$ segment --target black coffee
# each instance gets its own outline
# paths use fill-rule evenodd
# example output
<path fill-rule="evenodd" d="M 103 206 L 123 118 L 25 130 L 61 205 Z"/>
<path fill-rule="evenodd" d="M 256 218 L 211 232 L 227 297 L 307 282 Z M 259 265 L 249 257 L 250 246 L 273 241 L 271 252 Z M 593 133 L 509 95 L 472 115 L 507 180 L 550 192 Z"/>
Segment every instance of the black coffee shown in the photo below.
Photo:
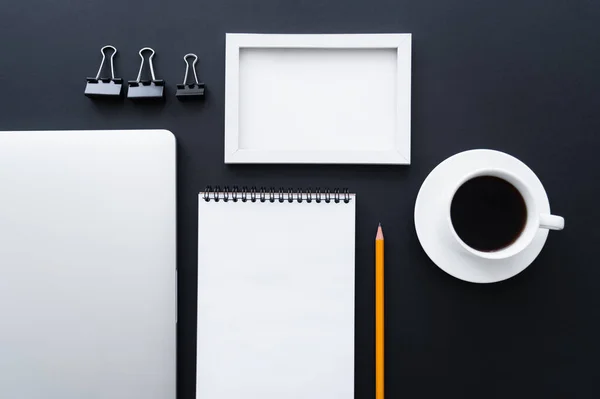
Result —
<path fill-rule="evenodd" d="M 527 219 L 527 209 L 523 198 L 519 191 L 510 183 L 503 179 L 491 176 L 480 176 L 467 181 L 456 191 L 451 204 L 451 218 L 454 229 L 463 242 L 475 250 L 490 252 L 500 250 L 510 245 L 519 237 L 523 230 Z"/>

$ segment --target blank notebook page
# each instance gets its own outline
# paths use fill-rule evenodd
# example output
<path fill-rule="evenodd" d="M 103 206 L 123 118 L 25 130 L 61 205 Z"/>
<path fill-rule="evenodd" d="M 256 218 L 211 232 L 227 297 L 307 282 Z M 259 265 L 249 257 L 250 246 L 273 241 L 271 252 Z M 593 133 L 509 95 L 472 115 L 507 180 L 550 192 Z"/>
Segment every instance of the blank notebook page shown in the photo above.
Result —
<path fill-rule="evenodd" d="M 304 202 L 243 202 L 204 200 L 201 193 L 199 204 L 197 399 L 353 399 L 354 393 L 354 317 L 355 196 L 351 194 L 349 203 Z"/>

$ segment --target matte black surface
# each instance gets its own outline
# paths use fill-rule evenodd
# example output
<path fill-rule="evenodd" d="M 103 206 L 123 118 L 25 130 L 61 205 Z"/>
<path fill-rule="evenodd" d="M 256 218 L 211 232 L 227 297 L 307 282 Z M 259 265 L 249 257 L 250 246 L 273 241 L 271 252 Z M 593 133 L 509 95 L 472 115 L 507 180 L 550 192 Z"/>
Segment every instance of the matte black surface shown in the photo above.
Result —
<path fill-rule="evenodd" d="M 4 2 L 0 14 L 0 130 L 56 129 L 120 129 L 167 128 L 178 138 L 179 200 L 179 398 L 195 398 L 195 362 L 197 194 L 206 184 L 311 187 L 347 187 L 358 194 L 356 273 L 356 398 L 374 398 L 373 266 L 375 230 L 381 220 L 386 235 L 387 398 L 451 397 L 456 398 L 599 398 L 598 363 L 600 356 L 599 172 L 600 136 L 600 3 L 589 0 L 507 0 L 503 1 L 389 0 L 233 0 L 195 1 L 33 0 Z M 413 32 L 412 166 L 226 166 L 223 161 L 225 31 L 279 33 Z M 453 279 L 435 266 L 420 248 L 413 226 L 413 206 L 419 186 L 432 168 L 448 156 L 474 147 L 503 150 L 523 160 L 539 175 L 549 194 L 553 211 L 566 218 L 566 231 L 552 232 L 542 253 L 532 266 L 512 280 L 492 285 L 476 285 Z M 85 79 L 96 71 L 102 56 L 98 50 L 108 43 L 119 48 L 114 67 L 125 80 L 136 79 L 139 63 L 138 49 L 149 45 L 157 51 L 154 61 L 157 74 L 167 82 L 165 103 L 141 104 L 126 100 L 108 103 L 84 97 Z M 210 89 L 204 103 L 180 103 L 173 94 L 185 68 L 180 57 L 192 51 L 198 54 L 202 78 Z"/>

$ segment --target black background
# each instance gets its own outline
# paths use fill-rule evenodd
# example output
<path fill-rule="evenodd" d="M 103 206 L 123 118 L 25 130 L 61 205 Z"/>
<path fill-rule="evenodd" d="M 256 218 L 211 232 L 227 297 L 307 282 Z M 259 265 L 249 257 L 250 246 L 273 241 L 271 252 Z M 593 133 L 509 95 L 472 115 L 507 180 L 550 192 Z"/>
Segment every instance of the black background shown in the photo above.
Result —
<path fill-rule="evenodd" d="M 0 11 L 0 130 L 165 128 L 173 131 L 178 140 L 179 380 L 179 398 L 195 397 L 195 334 L 197 193 L 207 184 L 301 187 L 347 187 L 358 194 L 356 272 L 356 398 L 374 398 L 373 241 L 377 222 L 382 221 L 386 233 L 387 329 L 387 395 L 391 398 L 449 397 L 474 398 L 599 397 L 600 303 L 597 287 L 600 281 L 598 218 L 598 156 L 600 140 L 600 3 L 589 0 L 465 1 L 427 0 L 262 0 L 166 1 L 33 0 L 4 2 Z M 224 165 L 224 53 L 226 32 L 287 33 L 347 33 L 408 32 L 413 33 L 412 166 Z M 476 285 L 454 279 L 436 267 L 420 248 L 413 225 L 413 208 L 418 188 L 432 168 L 450 155 L 472 148 L 491 148 L 508 152 L 528 164 L 544 183 L 554 212 L 566 217 L 566 230 L 551 233 L 544 250 L 532 265 L 516 278 L 494 285 Z M 167 101 L 162 105 L 138 105 L 125 100 L 110 105 L 83 97 L 86 76 L 95 76 L 100 60 L 99 49 L 107 43 L 118 47 L 117 75 L 127 80 L 136 79 L 140 47 L 154 47 L 156 75 L 167 82 Z M 174 98 L 174 87 L 184 76 L 182 56 L 190 51 L 199 54 L 199 78 L 207 84 L 208 96 L 205 104 L 182 104 Z"/>

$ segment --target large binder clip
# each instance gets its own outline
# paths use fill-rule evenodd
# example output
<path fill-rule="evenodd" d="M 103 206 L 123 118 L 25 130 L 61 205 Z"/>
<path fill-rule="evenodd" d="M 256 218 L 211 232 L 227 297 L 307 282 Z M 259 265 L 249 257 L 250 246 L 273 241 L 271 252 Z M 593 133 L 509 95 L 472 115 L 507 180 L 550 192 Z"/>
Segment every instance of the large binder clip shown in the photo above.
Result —
<path fill-rule="evenodd" d="M 196 65 L 198 60 L 198 56 L 192 53 L 188 53 L 183 58 L 186 64 L 186 69 L 184 78 L 183 83 L 177 85 L 176 97 L 181 100 L 190 99 L 203 99 L 205 90 L 205 84 L 198 81 L 196 70 Z M 192 57 L 194 58 L 191 68 L 193 72 L 195 83 L 187 84 L 189 69 L 190 71 L 190 64 L 188 58 Z"/>
<path fill-rule="evenodd" d="M 113 46 L 107 45 L 101 48 L 102 58 L 102 62 L 95 78 L 88 77 L 84 94 L 89 97 L 120 97 L 123 84 L 123 79 L 115 77 L 113 60 L 118 50 Z M 113 51 L 110 57 L 110 63 L 111 77 L 100 77 L 106 59 L 106 55 L 105 51 L 108 49 L 112 49 Z"/>
<path fill-rule="evenodd" d="M 134 100 L 139 99 L 139 100 L 146 99 L 162 99 L 164 96 L 164 92 L 165 80 L 157 80 L 154 72 L 153 63 L 153 59 L 155 52 L 152 48 L 146 47 L 140 50 L 139 54 L 142 60 L 136 81 L 128 81 L 128 90 L 127 97 Z M 143 52 L 146 51 L 150 51 L 151 53 L 148 60 L 151 74 L 151 80 L 141 80 L 141 76 L 144 64 L 144 59 Z"/>

